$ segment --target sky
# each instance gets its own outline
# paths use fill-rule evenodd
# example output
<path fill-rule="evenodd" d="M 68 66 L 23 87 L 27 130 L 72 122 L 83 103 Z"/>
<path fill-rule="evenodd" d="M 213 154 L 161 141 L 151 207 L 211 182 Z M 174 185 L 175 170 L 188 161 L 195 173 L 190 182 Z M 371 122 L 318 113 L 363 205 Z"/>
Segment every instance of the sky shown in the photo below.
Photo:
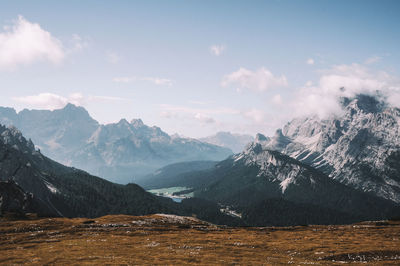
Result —
<path fill-rule="evenodd" d="M 400 105 L 400 14 L 400 1 L 377 0 L 311 1 L 217 1 L 0 1 L 0 105 L 20 109 L 59 109 L 69 102 L 85 107 L 93 118 L 102 123 L 117 122 L 121 119 L 141 118 L 145 124 L 158 126 L 170 134 L 176 133 L 191 137 L 203 137 L 221 131 L 254 135 L 258 132 L 269 135 L 295 116 L 317 115 L 322 118 L 341 112 L 337 99 L 342 96 L 351 97 L 359 93 L 375 94 L 378 89 L 389 103 L 395 106 Z"/>

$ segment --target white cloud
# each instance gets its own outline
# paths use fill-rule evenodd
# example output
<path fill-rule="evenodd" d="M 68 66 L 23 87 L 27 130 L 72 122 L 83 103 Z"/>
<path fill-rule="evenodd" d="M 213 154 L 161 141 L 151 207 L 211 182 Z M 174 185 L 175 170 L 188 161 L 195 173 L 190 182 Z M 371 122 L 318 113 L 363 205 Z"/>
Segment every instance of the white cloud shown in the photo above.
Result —
<path fill-rule="evenodd" d="M 313 82 L 309 80 L 309 82 L 308 80 L 305 84 L 306 87 L 309 87 L 313 85 Z"/>
<path fill-rule="evenodd" d="M 36 23 L 31 23 L 21 16 L 19 16 L 12 26 L 5 26 L 4 31 L 0 33 L 0 69 L 13 69 L 20 65 L 27 65 L 37 61 L 50 61 L 51 63 L 58 64 L 64 59 L 65 55 L 61 41 L 51 35 L 49 32 L 42 29 L 40 25 Z"/>
<path fill-rule="evenodd" d="M 210 52 L 216 56 L 220 56 L 225 50 L 225 46 L 223 45 L 214 45 L 210 46 Z"/>
<path fill-rule="evenodd" d="M 71 39 L 70 41 L 70 45 L 69 52 L 75 52 L 80 51 L 88 47 L 89 46 L 89 42 L 88 38 L 84 38 L 77 34 L 73 34 Z"/>
<path fill-rule="evenodd" d="M 134 77 L 117 77 L 113 78 L 113 81 L 119 83 L 129 83 L 134 81 L 137 79 Z"/>
<path fill-rule="evenodd" d="M 369 65 L 372 64 L 373 64 L 381 60 L 383 58 L 379 56 L 373 56 L 371 57 L 370 57 L 365 60 L 365 64 Z"/>
<path fill-rule="evenodd" d="M 306 63 L 309 65 L 314 65 L 315 62 L 313 58 L 308 58 L 310 59 L 307 59 Z"/>
<path fill-rule="evenodd" d="M 246 111 L 242 112 L 241 114 L 246 118 L 252 119 L 254 122 L 259 123 L 264 123 L 267 119 L 268 114 L 265 111 L 258 109 L 253 108 L 253 109 Z"/>
<path fill-rule="evenodd" d="M 154 77 L 143 77 L 145 78 L 141 78 L 141 80 L 148 81 L 155 84 L 156 85 L 160 85 L 171 86 L 173 85 L 173 81 L 169 79 Z"/>
<path fill-rule="evenodd" d="M 37 95 L 26 96 L 20 97 L 14 97 L 13 100 L 27 105 L 30 107 L 42 109 L 51 109 L 49 110 L 58 109 L 64 107 L 68 102 L 68 98 L 58 95 L 50 93 L 41 93 Z"/>
<path fill-rule="evenodd" d="M 71 103 L 78 106 L 83 106 L 90 102 L 96 102 L 103 101 L 101 102 L 108 101 L 106 102 L 115 101 L 125 101 L 130 100 L 124 98 L 108 96 L 94 96 L 90 95 L 85 97 L 82 93 L 74 93 L 67 96 L 63 96 L 51 93 L 39 93 L 41 94 L 18 97 L 13 97 L 12 99 L 17 102 L 25 104 L 28 108 L 44 109 L 51 110 L 63 108 L 66 104 Z"/>
<path fill-rule="evenodd" d="M 264 68 L 261 68 L 256 71 L 252 71 L 241 67 L 238 71 L 234 72 L 223 77 L 221 82 L 221 86 L 226 87 L 231 85 L 236 86 L 239 91 L 243 89 L 247 89 L 260 92 L 265 91 L 272 88 L 284 87 L 288 85 L 287 79 L 284 75 L 278 76 L 273 75 L 270 71 Z"/>
<path fill-rule="evenodd" d="M 144 81 L 152 83 L 156 85 L 163 86 L 167 86 L 169 87 L 173 85 L 174 81 L 169 79 L 156 77 L 137 77 L 133 76 L 131 77 L 127 76 L 129 77 L 119 77 L 113 78 L 113 81 L 119 83 L 129 83 L 137 81 Z"/>
<path fill-rule="evenodd" d="M 272 102 L 277 105 L 279 105 L 283 104 L 283 102 L 282 98 L 280 94 L 277 94 L 272 97 Z"/>
<path fill-rule="evenodd" d="M 201 101 L 195 100 L 191 100 L 187 102 L 190 104 L 199 105 L 206 105 L 210 103 L 210 102 Z"/>
<path fill-rule="evenodd" d="M 166 104 L 161 104 L 160 106 L 163 111 L 166 111 L 171 113 L 182 114 L 187 113 L 189 114 L 196 115 L 197 113 L 201 113 L 209 115 L 231 115 L 238 114 L 241 112 L 237 110 L 236 109 L 224 107 L 214 108 L 195 108 L 183 106 Z"/>
<path fill-rule="evenodd" d="M 199 121 L 203 123 L 208 124 L 214 123 L 217 122 L 213 118 L 202 113 L 199 113 L 195 114 L 194 118 Z"/>
<path fill-rule="evenodd" d="M 318 84 L 314 86 L 310 83 L 299 89 L 293 104 L 295 108 L 295 113 L 299 115 L 310 115 L 315 114 L 322 118 L 326 117 L 333 114 L 340 114 L 342 110 L 339 101 L 340 97 L 353 97 L 359 94 L 364 94 L 385 97 L 389 103 L 395 106 L 400 106 L 400 81 L 385 72 L 373 72 L 365 66 L 358 64 L 353 64 L 349 65 L 339 65 L 335 66 L 330 69 L 323 71 Z"/>
<path fill-rule="evenodd" d="M 119 63 L 121 58 L 117 53 L 113 52 L 108 52 L 106 57 L 107 57 L 108 62 L 113 63 L 111 64 L 115 64 Z"/>
<path fill-rule="evenodd" d="M 287 121 L 287 116 L 284 117 L 279 114 L 270 113 L 265 110 L 257 108 L 242 109 L 238 109 L 227 107 L 223 107 L 209 108 L 201 106 L 202 107 L 192 107 L 162 104 L 160 113 L 161 117 L 173 120 L 173 124 L 178 127 L 182 127 L 182 131 L 186 131 L 188 127 L 194 128 L 198 128 L 199 132 L 207 128 L 211 133 L 217 131 L 245 132 L 253 134 L 261 132 L 262 133 L 273 133 L 277 128 L 282 126 L 283 122 Z"/>
<path fill-rule="evenodd" d="M 120 97 L 108 96 L 88 96 L 89 101 L 125 101 L 130 100 L 125 98 Z"/>
<path fill-rule="evenodd" d="M 177 119 L 183 121 L 191 121 L 189 122 L 196 121 L 201 122 L 201 124 L 214 124 L 219 122 L 213 117 L 220 116 L 226 116 L 237 115 L 241 113 L 240 111 L 235 109 L 223 107 L 213 108 L 197 108 L 175 105 L 165 104 L 161 104 L 160 107 L 161 109 L 160 116 L 164 118 L 173 119 Z"/>

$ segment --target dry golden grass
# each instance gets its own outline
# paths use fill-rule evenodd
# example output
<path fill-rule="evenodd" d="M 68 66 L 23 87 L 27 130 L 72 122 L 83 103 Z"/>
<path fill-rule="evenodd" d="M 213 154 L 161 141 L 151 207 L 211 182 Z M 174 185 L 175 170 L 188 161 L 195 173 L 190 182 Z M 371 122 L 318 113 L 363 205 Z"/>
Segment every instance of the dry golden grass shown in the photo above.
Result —
<path fill-rule="evenodd" d="M 297 265 L 310 264 L 336 264 L 366 262 L 370 265 L 400 265 L 400 222 L 381 223 L 371 222 L 342 226 L 319 226 L 252 228 L 234 228 L 218 227 L 190 218 L 179 218 L 157 215 L 139 217 L 120 215 L 102 217 L 94 220 L 82 219 L 33 219 L 13 221 L 9 219 L 0 220 L 0 264 L 58 264 L 67 265 L 138 264 L 199 264 L 208 265 L 223 264 L 266 265 L 293 264 Z"/>

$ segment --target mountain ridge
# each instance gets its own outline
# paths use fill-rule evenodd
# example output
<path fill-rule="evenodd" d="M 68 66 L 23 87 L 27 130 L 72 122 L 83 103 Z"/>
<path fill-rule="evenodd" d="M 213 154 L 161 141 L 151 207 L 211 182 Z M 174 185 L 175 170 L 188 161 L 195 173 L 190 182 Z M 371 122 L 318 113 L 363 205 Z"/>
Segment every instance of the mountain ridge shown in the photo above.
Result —
<path fill-rule="evenodd" d="M 64 164 L 83 169 L 93 174 L 101 176 L 118 183 L 128 183 L 133 181 L 137 178 L 148 174 L 161 167 L 175 162 L 201 160 L 222 160 L 233 153 L 230 149 L 221 147 L 189 138 L 172 137 L 156 126 L 149 127 L 140 119 L 133 119 L 129 122 L 123 118 L 119 122 L 102 125 L 92 118 L 85 108 L 68 103 L 63 109 L 49 110 L 31 110 L 25 109 L 17 113 L 13 108 L 0 107 L 0 123 L 15 126 L 34 141 L 42 152 L 52 158 Z"/>
<path fill-rule="evenodd" d="M 342 98 L 343 114 L 323 120 L 316 117 L 300 118 L 294 119 L 288 123 L 268 141 L 262 144 L 267 148 L 279 151 L 316 168 L 328 175 L 332 178 L 352 187 L 399 203 L 400 199 L 400 168 L 399 164 L 400 138 L 400 109 L 389 106 L 375 97 L 366 95 L 359 95 L 352 99 Z"/>

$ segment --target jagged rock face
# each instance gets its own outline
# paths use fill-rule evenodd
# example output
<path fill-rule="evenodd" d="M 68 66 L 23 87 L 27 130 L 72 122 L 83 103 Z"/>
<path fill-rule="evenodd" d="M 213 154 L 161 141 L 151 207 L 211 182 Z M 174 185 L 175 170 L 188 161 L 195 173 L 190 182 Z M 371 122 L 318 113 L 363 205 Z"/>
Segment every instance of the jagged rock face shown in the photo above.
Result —
<path fill-rule="evenodd" d="M 370 96 L 360 95 L 353 99 L 343 99 L 343 115 L 324 120 L 314 117 L 302 119 L 296 119 L 287 124 L 282 130 L 282 134 L 278 133 L 264 147 L 279 151 L 314 167 L 324 172 L 334 179 L 363 191 L 372 193 L 380 197 L 400 203 L 400 123 L 400 109 L 388 107 L 383 103 Z"/>
<path fill-rule="evenodd" d="M 258 143 L 262 143 L 265 142 L 270 141 L 270 138 L 269 138 L 262 134 L 258 133 L 257 132 L 254 142 Z"/>
<path fill-rule="evenodd" d="M 311 208 L 317 206 L 365 219 L 374 219 L 378 217 L 387 217 L 399 212 L 394 203 L 356 190 L 330 178 L 312 167 L 279 152 L 270 150 L 261 143 L 252 143 L 241 153 L 234 155 L 230 158 L 217 164 L 214 170 L 202 173 L 204 179 L 212 180 L 209 184 L 198 190 L 195 195 L 233 206 L 245 212 L 264 201 L 280 199 L 297 204 L 309 204 Z M 259 213 L 264 212 L 260 208 Z"/>
<path fill-rule="evenodd" d="M 23 110 L 17 114 L 14 109 L 0 107 L 0 121 L 8 125 L 14 125 L 34 141 L 42 153 L 64 164 L 80 168 L 118 183 L 126 183 L 134 181 L 133 177 L 138 177 L 146 175 L 163 166 L 176 162 L 198 160 L 222 160 L 232 154 L 231 150 L 214 145 L 187 138 L 173 138 L 156 126 L 150 127 L 144 124 L 142 120 L 136 118 L 130 122 L 124 119 L 116 123 L 101 125 L 90 117 L 89 113 L 83 108 L 68 104 L 62 109 L 52 111 L 44 110 Z"/>
<path fill-rule="evenodd" d="M 267 178 L 270 182 L 278 183 L 283 195 L 286 189 L 291 185 L 295 185 L 301 181 L 299 180 L 307 180 L 310 185 L 316 182 L 310 175 L 312 175 L 309 170 L 289 158 L 285 158 L 281 154 L 264 148 L 261 143 L 252 143 L 241 153 L 233 156 L 234 164 L 244 164 L 244 166 L 256 166 L 259 168 L 257 176 Z"/>

